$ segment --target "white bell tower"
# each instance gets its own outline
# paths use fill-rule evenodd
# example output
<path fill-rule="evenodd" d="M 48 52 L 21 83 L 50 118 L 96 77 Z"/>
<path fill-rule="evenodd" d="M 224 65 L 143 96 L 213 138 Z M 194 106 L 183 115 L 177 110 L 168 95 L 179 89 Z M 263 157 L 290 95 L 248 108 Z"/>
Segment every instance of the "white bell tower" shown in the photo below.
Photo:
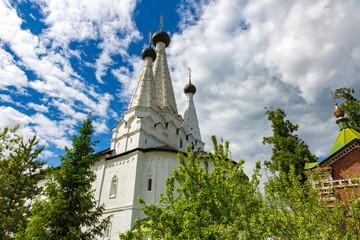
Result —
<path fill-rule="evenodd" d="M 157 203 L 159 194 L 165 191 L 165 180 L 170 176 L 172 171 L 178 164 L 177 154 L 185 151 L 187 145 L 192 146 L 194 152 L 204 153 L 204 144 L 201 139 L 200 131 L 193 99 L 196 90 L 189 77 L 189 83 L 184 90 L 187 97 L 186 108 L 184 118 L 178 113 L 168 66 L 165 49 L 170 43 L 170 36 L 162 30 L 163 23 L 161 29 L 152 36 L 152 41 L 157 50 L 151 49 L 151 40 L 149 46 L 142 51 L 141 55 L 144 62 L 144 66 L 128 108 L 124 113 L 123 119 L 119 121 L 113 129 L 110 148 L 95 154 L 101 160 L 93 167 L 98 179 L 94 182 L 95 196 L 99 204 L 105 204 L 104 216 L 112 215 L 111 224 L 104 234 L 104 239 L 118 239 L 118 233 L 133 229 L 134 220 L 145 218 L 136 199 L 141 197 L 148 203 Z"/>

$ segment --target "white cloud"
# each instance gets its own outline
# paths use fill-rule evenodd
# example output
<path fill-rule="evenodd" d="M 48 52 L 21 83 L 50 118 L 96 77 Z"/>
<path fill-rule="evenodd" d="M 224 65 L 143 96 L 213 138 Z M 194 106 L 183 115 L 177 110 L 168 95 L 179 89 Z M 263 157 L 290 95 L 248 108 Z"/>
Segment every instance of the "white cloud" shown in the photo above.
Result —
<path fill-rule="evenodd" d="M 100 40 L 99 47 L 103 50 L 96 64 L 97 70 L 97 75 L 101 77 L 111 61 L 110 56 L 116 54 L 126 55 L 126 51 L 131 41 L 141 38 L 132 19 L 131 14 L 137 2 L 124 0 L 120 3 L 106 3 L 99 1 L 60 1 L 38 1 L 47 17 L 43 21 L 49 26 L 39 37 L 31 34 L 29 30 L 21 30 L 21 20 L 17 15 L 15 9 L 8 4 L 2 6 L 3 16 L 7 17 L 7 21 L 3 21 L 0 30 L 0 38 L 5 41 L 20 59 L 20 63 L 28 69 L 36 73 L 39 79 L 30 82 L 29 86 L 35 90 L 68 105 L 73 111 L 63 112 L 67 115 L 76 111 L 77 101 L 85 106 L 84 110 L 94 112 L 92 114 L 106 116 L 112 97 L 109 93 L 102 93 L 84 84 L 83 80 L 73 70 L 67 56 L 74 51 L 69 50 L 68 45 L 71 41 L 83 41 L 87 39 L 95 39 Z M 8 74 L 18 69 L 13 62 L 5 69 Z M 26 80 L 25 74 L 13 73 L 19 80 L 21 76 Z M 57 46 L 63 47 L 62 51 L 58 52 Z M 45 48 L 51 43 L 51 48 Z M 6 76 L 7 81 L 12 78 Z"/>
<path fill-rule="evenodd" d="M 132 41 L 142 38 L 136 27 L 132 17 L 132 12 L 134 11 L 137 1 L 125 0 L 117 1 L 113 0 L 107 1 L 91 0 L 87 1 L 75 0 L 68 0 L 64 1 L 50 0 L 43 1 L 39 0 L 43 6 L 43 10 L 46 15 L 45 23 L 50 26 L 45 33 L 43 37 L 47 39 L 51 39 L 53 45 L 57 45 L 65 47 L 72 41 L 83 41 L 88 39 L 101 40 L 99 46 L 102 51 L 99 57 L 96 61 L 96 77 L 99 82 L 103 82 L 101 78 L 105 75 L 108 68 L 113 62 L 111 56 L 119 53 L 123 57 L 127 56 L 127 49 Z"/>
<path fill-rule="evenodd" d="M 31 123 L 31 117 L 28 116 L 11 107 L 0 106 L 0 116 L 1 114 L 0 123 L 0 127 L 2 128 L 6 126 L 11 127 L 15 126 L 15 125 L 19 124 L 23 126 L 27 125 L 30 121 Z"/>
<path fill-rule="evenodd" d="M 136 86 L 138 80 L 140 76 L 144 63 L 139 57 L 133 56 L 128 58 L 128 60 L 133 70 L 134 71 L 129 71 L 129 68 L 123 67 L 117 68 L 119 69 L 114 69 L 112 70 L 112 74 L 116 77 L 121 84 L 121 90 L 120 88 L 117 97 L 118 95 L 118 101 L 123 102 L 130 102 L 130 100 Z"/>
<path fill-rule="evenodd" d="M 10 54 L 3 49 L 3 44 L 0 44 L 0 89 L 5 89 L 9 86 L 14 86 L 18 88 L 22 88 L 27 86 L 28 82 L 27 78 L 24 72 L 16 65 L 14 60 L 11 54 Z"/>
<path fill-rule="evenodd" d="M 47 107 L 42 104 L 41 105 L 33 103 L 34 102 L 29 102 L 27 105 L 28 108 L 31 108 L 39 112 L 46 112 L 50 111 L 48 109 L 48 107 Z"/>
<path fill-rule="evenodd" d="M 67 137 L 67 125 L 50 119 L 44 115 L 40 113 L 37 113 L 31 117 L 31 121 L 34 125 L 33 128 L 37 135 L 46 141 L 47 144 L 43 144 L 43 145 L 47 145 L 50 143 L 55 144 L 57 148 L 62 149 L 66 146 L 71 146 L 71 142 Z"/>
<path fill-rule="evenodd" d="M 243 158 L 247 160 L 267 160 L 271 154 L 270 148 L 262 145 L 262 137 L 271 135 L 270 123 L 266 119 L 264 107 L 271 106 L 284 108 L 292 122 L 299 124 L 299 136 L 309 143 L 312 152 L 324 156 L 330 150 L 338 131 L 332 115 L 333 107 L 330 91 L 342 86 L 353 87 L 360 91 L 359 66 L 359 41 L 360 29 L 358 28 L 360 4 L 356 1 L 333 1 L 329 0 L 313 1 L 263 1 L 259 0 L 243 1 L 232 1 L 220 0 L 211 2 L 207 5 L 200 5 L 191 1 L 185 1 L 191 5 L 188 9 L 196 8 L 183 15 L 192 21 L 182 20 L 182 32 L 173 35 L 171 44 L 167 50 L 170 68 L 174 69 L 172 77 L 179 109 L 182 113 L 185 103 L 185 97 L 182 91 L 187 82 L 187 66 L 192 68 L 192 81 L 197 88 L 195 100 L 203 140 L 207 142 L 207 149 L 211 149 L 209 138 L 212 134 L 230 140 L 234 159 Z M 188 17 L 189 13 L 197 16 Z"/>
<path fill-rule="evenodd" d="M 79 122 L 84 119 L 90 111 L 95 118 L 100 118 L 96 126 L 98 134 L 106 131 L 105 120 L 115 114 L 110 108 L 110 103 L 113 99 L 112 95 L 89 83 L 72 68 L 70 57 L 76 57 L 84 66 L 91 66 L 95 68 L 98 81 L 102 82 L 101 78 L 112 63 L 111 56 L 120 54 L 123 58 L 127 56 L 127 49 L 130 43 L 141 38 L 132 17 L 137 1 L 124 0 L 118 1 L 101 1 L 97 0 L 81 1 L 32 0 L 33 4 L 39 5 L 44 18 L 40 20 L 32 16 L 33 20 L 41 21 L 47 26 L 36 36 L 29 30 L 25 30 L 21 27 L 23 22 L 16 10 L 17 4 L 12 4 L 6 0 L 0 2 L 0 38 L 1 42 L 0 55 L 0 89 L 6 90 L 10 93 L 21 93 L 30 97 L 21 99 L 22 103 L 14 102 L 10 95 L 2 94 L 1 101 L 18 105 L 22 104 L 38 112 L 31 116 L 14 109 L 0 109 L 9 112 L 9 118 L 2 119 L 0 125 L 11 123 L 10 119 L 17 119 L 29 133 L 36 132 L 41 138 L 42 144 L 47 145 L 52 144 L 61 149 L 70 143 L 67 136 L 74 134 Z M 69 44 L 73 42 L 85 42 L 89 40 L 97 40 L 100 53 L 94 64 L 83 62 L 80 51 L 70 49 Z M 27 79 L 24 70 L 32 72 L 36 78 Z M 14 92 L 9 86 L 15 86 L 19 92 Z M 30 95 L 27 91 L 36 92 L 35 96 Z M 9 51 L 5 50 L 4 46 L 9 47 Z M 27 100 L 31 97 L 31 101 Z"/>
<path fill-rule="evenodd" d="M 4 102 L 13 103 L 14 104 L 15 103 L 12 99 L 10 95 L 0 94 L 0 100 Z"/>
<path fill-rule="evenodd" d="M 101 121 L 94 121 L 93 124 L 95 130 L 95 134 L 97 134 L 106 133 L 110 131 L 109 127 L 107 126 L 105 121 L 103 120 Z"/>
<path fill-rule="evenodd" d="M 187 67 L 193 68 L 192 80 L 197 88 L 195 99 L 203 140 L 207 142 L 207 148 L 211 149 L 209 138 L 211 134 L 230 140 L 233 157 L 248 160 L 264 160 L 264 156 L 269 156 L 270 148 L 262 146 L 262 136 L 271 136 L 270 123 L 266 120 L 264 106 L 283 107 L 291 121 L 300 125 L 299 134 L 310 145 L 313 152 L 324 156 L 329 150 L 337 133 L 337 127 L 334 122 L 330 91 L 343 86 L 356 88 L 359 94 L 360 50 L 358 21 L 360 6 L 358 1 L 319 0 L 287 1 L 275 0 L 271 1 L 183 0 L 179 6 L 181 32 L 173 35 L 171 44 L 167 50 L 179 111 L 184 112 L 185 96 L 182 90 L 187 83 Z M 9 2 L 0 0 L 0 89 L 11 94 L 1 93 L 1 101 L 15 104 L 16 94 L 24 94 L 23 105 L 36 110 L 38 114 L 30 115 L 10 107 L 0 107 L 0 126 L 18 123 L 23 125 L 22 131 L 29 136 L 37 131 L 43 144 L 53 144 L 60 148 L 70 144 L 68 136 L 76 133 L 76 127 L 90 110 L 96 119 L 94 125 L 98 134 L 106 131 L 105 121 L 111 117 L 119 119 L 118 113 L 110 109 L 110 101 L 129 102 L 144 63 L 137 57 L 129 56 L 127 51 L 131 42 L 141 38 L 132 17 L 137 1 L 96 0 L 82 1 L 32 0 L 33 4 L 38 4 L 44 15 L 43 23 L 47 26 L 38 36 L 21 28 L 22 20 Z M 131 68 L 123 66 L 112 70 L 111 74 L 120 81 L 122 88 L 115 97 L 91 84 L 74 70 L 69 58 L 76 57 L 83 66 L 95 68 L 95 76 L 100 83 L 111 65 L 115 55 L 121 56 Z M 73 42 L 83 43 L 89 40 L 96 40 L 100 52 L 94 62 L 85 62 L 81 59 L 82 51 L 70 49 L 69 44 Z M 36 77 L 27 80 L 26 71 L 32 72 Z M 31 95 L 35 91 L 39 99 Z M 26 96 L 32 97 L 30 102 Z"/>
<path fill-rule="evenodd" d="M 75 111 L 71 106 L 73 104 L 68 104 L 65 102 L 60 102 L 56 100 L 51 103 L 52 105 L 57 107 L 61 113 L 62 114 L 67 116 L 71 116 L 74 120 L 78 121 L 82 120 L 86 118 L 87 114 L 80 112 Z"/>
<path fill-rule="evenodd" d="M 0 106 L 0 117 L 1 115 L 0 122 L 0 128 L 9 127 L 14 127 L 14 126 L 19 124 L 20 125 L 20 129 L 18 130 L 18 134 L 23 135 L 24 139 L 28 139 L 33 137 L 35 133 L 34 129 L 33 129 L 27 125 L 32 122 L 32 118 L 11 107 Z M 39 143 L 43 144 L 46 142 L 42 141 Z"/>
<path fill-rule="evenodd" d="M 39 159 L 44 160 L 46 160 L 51 157 L 54 157 L 54 153 L 50 151 L 46 150 L 43 150 L 39 156 Z M 44 165 L 43 169 L 45 169 L 49 167 L 48 165 Z"/>

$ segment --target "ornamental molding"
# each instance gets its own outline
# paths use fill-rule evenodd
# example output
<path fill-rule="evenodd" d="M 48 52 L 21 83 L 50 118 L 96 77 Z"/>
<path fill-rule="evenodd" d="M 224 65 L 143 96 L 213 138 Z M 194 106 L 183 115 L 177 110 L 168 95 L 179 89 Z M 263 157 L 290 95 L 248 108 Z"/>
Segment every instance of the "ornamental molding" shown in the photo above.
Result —
<path fill-rule="evenodd" d="M 357 148 L 360 148 L 360 143 L 357 141 L 343 149 L 334 155 L 329 158 L 329 159 L 324 162 L 325 163 L 320 165 L 322 166 L 326 166 L 324 167 L 330 166 L 337 161 L 342 158 L 353 150 Z"/>

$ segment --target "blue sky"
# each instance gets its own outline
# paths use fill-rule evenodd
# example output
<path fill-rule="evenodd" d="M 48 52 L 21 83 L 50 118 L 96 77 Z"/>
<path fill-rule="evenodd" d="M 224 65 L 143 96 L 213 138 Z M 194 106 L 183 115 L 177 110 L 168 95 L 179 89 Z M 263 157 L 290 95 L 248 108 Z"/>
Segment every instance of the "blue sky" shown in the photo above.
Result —
<path fill-rule="evenodd" d="M 333 106 L 330 91 L 340 87 L 354 88 L 358 97 L 360 90 L 360 30 L 358 26 L 360 5 L 359 1 L 317 0 L 288 1 L 276 0 L 269 1 L 255 0 L 240 1 L 218 0 L 148 1 L 112 0 L 47 0 L 13 1 L 3 0 L 0 4 L 0 127 L 21 124 L 21 134 L 28 137 L 36 133 L 42 145 L 47 146 L 42 156 L 51 165 L 59 165 L 58 155 L 63 153 L 62 149 L 71 143 L 71 137 L 87 114 L 91 110 L 96 131 L 93 140 L 101 140 L 95 150 L 99 151 L 110 147 L 110 130 L 120 119 L 129 102 L 142 68 L 141 51 L 148 43 L 148 31 L 154 32 L 160 30 L 160 14 L 165 15 L 164 28 L 171 36 L 171 44 L 166 50 L 179 112 L 184 112 L 185 98 L 182 90 L 187 81 L 187 67 L 192 67 L 192 79 L 197 88 L 195 99 L 202 137 L 210 151 L 210 135 L 215 135 L 230 140 L 233 159 L 246 159 L 250 170 L 256 160 L 268 160 L 271 155 L 271 147 L 261 145 L 262 137 L 271 135 L 271 129 L 265 115 L 265 107 L 283 107 L 292 122 L 299 124 L 299 135 L 316 155 L 323 158 L 328 154 L 338 132 L 333 115 Z"/>

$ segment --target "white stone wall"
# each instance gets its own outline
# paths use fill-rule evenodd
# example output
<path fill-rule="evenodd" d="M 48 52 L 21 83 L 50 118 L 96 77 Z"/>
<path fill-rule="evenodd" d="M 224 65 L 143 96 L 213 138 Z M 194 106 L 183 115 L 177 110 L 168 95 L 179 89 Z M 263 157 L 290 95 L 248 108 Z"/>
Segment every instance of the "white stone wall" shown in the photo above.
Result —
<path fill-rule="evenodd" d="M 160 193 L 165 191 L 165 180 L 171 175 L 172 171 L 178 165 L 177 157 L 177 153 L 162 151 L 156 151 L 146 152 L 136 151 L 120 157 L 105 161 L 104 159 L 100 160 L 93 169 L 97 176 L 95 183 L 94 181 L 95 198 L 100 200 L 99 203 L 105 205 L 104 217 L 112 215 L 111 222 L 111 239 L 118 239 L 119 232 L 124 232 L 131 229 L 136 219 L 143 219 L 145 217 L 137 200 L 140 196 L 148 203 L 157 203 Z M 111 182 L 114 176 L 117 176 L 118 182 L 116 196 L 110 199 L 110 190 Z M 152 178 L 152 186 L 150 192 L 148 189 L 148 179 Z"/>

